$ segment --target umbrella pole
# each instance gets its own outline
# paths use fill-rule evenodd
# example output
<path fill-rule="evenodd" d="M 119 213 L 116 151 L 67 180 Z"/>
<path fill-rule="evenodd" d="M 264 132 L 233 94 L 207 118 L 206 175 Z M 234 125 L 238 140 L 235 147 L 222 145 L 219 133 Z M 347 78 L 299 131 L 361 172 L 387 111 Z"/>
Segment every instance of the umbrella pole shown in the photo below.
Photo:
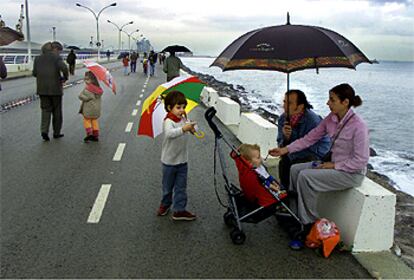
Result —
<path fill-rule="evenodd" d="M 289 122 L 290 121 L 289 106 L 289 95 L 288 93 L 286 97 L 287 107 L 286 118 L 286 122 Z M 289 90 L 289 85 L 290 87 L 289 83 L 290 79 L 289 78 L 289 73 L 287 73 L 287 90 L 286 92 L 290 91 Z"/>

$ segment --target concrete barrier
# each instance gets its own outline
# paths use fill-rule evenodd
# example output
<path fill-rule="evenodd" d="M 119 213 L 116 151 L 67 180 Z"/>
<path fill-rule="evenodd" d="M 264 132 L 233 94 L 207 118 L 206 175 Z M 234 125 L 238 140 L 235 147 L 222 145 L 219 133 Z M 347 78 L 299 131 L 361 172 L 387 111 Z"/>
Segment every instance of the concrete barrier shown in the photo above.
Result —
<path fill-rule="evenodd" d="M 216 108 L 217 112 L 216 116 L 220 119 L 223 124 L 228 125 L 238 125 L 240 122 L 240 105 L 234 101 L 227 97 L 219 97 L 217 101 Z"/>
<path fill-rule="evenodd" d="M 240 119 L 240 124 L 237 137 L 242 143 L 257 144 L 261 147 L 261 157 L 265 158 L 269 149 L 277 146 L 276 141 L 277 131 L 277 127 L 275 124 L 271 123 L 255 113 L 242 113 Z"/>
<path fill-rule="evenodd" d="M 339 227 L 341 234 L 341 238 L 345 244 L 353 246 L 353 252 L 373 252 L 389 250 L 393 244 L 394 235 L 395 215 L 396 195 L 369 179 L 366 176 L 361 186 L 343 191 L 323 193 L 319 196 L 318 203 L 318 210 L 321 217 L 325 217 L 335 222 Z"/>
<path fill-rule="evenodd" d="M 200 96 L 201 102 L 204 104 L 208 107 L 216 106 L 218 98 L 219 98 L 217 91 L 210 87 L 205 86 Z"/>

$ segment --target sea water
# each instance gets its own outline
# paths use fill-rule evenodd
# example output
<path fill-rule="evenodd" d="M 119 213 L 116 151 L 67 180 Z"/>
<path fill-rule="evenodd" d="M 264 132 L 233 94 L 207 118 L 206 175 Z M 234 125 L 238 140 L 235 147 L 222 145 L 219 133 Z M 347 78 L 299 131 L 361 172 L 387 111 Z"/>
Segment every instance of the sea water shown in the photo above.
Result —
<path fill-rule="evenodd" d="M 363 117 L 369 128 L 371 146 L 379 155 L 370 158 L 369 162 L 376 172 L 389 176 L 395 188 L 414 196 L 414 62 L 394 62 L 380 61 L 380 64 L 361 64 L 357 66 L 357 70 L 342 68 L 321 68 L 318 75 L 315 69 L 299 71 L 290 74 L 290 88 L 304 91 L 315 111 L 323 117 L 330 113 L 326 104 L 329 90 L 336 85 L 342 83 L 348 83 L 353 86 L 357 94 L 361 96 L 363 104 L 354 110 Z M 219 67 L 209 67 L 215 58 L 205 58 L 187 57 L 182 59 L 184 64 L 194 71 L 214 76 L 217 80 L 244 87 L 248 93 L 248 103 L 254 108 L 261 107 L 269 111 L 281 115 L 281 106 L 287 83 L 287 75 L 278 71 L 239 70 L 222 72 Z M 277 105 L 278 109 L 276 111 L 272 105 Z"/>

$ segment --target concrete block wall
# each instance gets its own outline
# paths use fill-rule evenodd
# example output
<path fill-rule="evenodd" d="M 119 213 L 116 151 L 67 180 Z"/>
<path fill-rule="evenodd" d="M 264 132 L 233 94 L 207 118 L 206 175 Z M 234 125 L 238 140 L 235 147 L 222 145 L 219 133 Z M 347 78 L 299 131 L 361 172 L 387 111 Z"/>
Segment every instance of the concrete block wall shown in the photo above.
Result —
<path fill-rule="evenodd" d="M 257 144 L 261 147 L 261 157 L 265 158 L 269 149 L 277 146 L 276 142 L 277 128 L 275 124 L 271 123 L 255 113 L 242 113 L 240 119 L 240 123 L 237 137 L 242 143 Z"/>
<path fill-rule="evenodd" d="M 219 97 L 217 101 L 216 108 L 217 112 L 216 116 L 220 119 L 223 124 L 228 125 L 239 125 L 240 121 L 240 105 L 234 101 L 227 97 Z"/>
<path fill-rule="evenodd" d="M 210 87 L 204 87 L 200 97 L 201 98 L 201 102 L 207 106 L 208 107 L 216 106 L 218 98 L 219 98 L 217 91 Z"/>
<path fill-rule="evenodd" d="M 338 226 L 341 232 L 341 239 L 348 245 L 353 245 L 353 252 L 369 252 L 384 251 L 388 250 L 392 247 L 394 238 L 395 213 L 396 195 L 392 193 L 370 179 L 365 177 L 361 186 L 357 188 L 353 188 L 343 191 L 323 193 L 319 196 L 318 205 L 318 210 L 320 215 L 334 221 Z"/>

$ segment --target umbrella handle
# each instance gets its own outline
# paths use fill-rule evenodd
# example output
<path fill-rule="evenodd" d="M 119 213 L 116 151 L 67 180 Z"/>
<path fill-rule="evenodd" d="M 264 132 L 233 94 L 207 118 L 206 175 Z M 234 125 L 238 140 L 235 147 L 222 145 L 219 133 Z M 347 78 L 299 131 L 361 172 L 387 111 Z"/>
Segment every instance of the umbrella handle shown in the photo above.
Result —
<path fill-rule="evenodd" d="M 194 136 L 199 139 L 200 139 L 204 138 L 205 134 L 203 131 L 197 131 L 199 132 L 194 132 Z"/>

